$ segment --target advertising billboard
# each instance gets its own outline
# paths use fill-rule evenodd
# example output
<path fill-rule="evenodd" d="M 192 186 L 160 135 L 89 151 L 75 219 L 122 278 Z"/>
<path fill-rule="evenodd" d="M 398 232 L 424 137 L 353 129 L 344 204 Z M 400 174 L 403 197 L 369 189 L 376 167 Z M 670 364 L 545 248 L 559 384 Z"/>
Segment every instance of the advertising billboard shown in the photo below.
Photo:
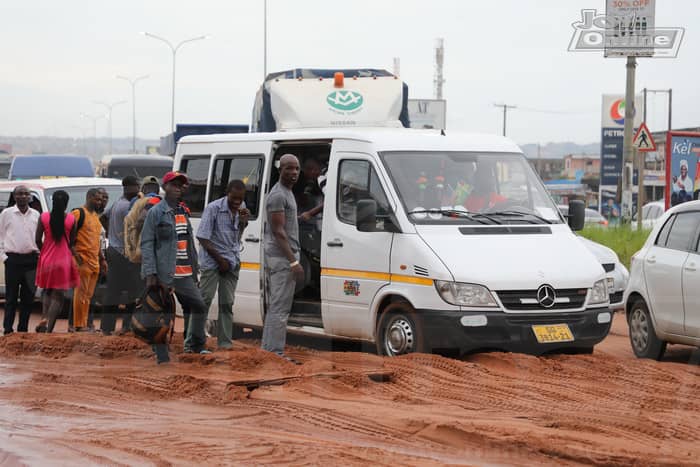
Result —
<path fill-rule="evenodd" d="M 665 193 L 666 209 L 672 206 L 698 198 L 700 191 L 700 132 L 672 132 L 668 135 L 666 143 L 666 188 Z"/>
<path fill-rule="evenodd" d="M 607 94 L 602 96 L 601 135 L 601 178 L 600 183 L 601 187 L 610 191 L 616 191 L 619 178 L 621 177 L 623 165 L 623 150 L 625 103 L 624 95 Z M 642 111 L 635 111 L 634 122 L 635 130 L 642 124 Z M 643 109 L 643 97 L 639 94 L 635 99 L 635 109 Z"/>

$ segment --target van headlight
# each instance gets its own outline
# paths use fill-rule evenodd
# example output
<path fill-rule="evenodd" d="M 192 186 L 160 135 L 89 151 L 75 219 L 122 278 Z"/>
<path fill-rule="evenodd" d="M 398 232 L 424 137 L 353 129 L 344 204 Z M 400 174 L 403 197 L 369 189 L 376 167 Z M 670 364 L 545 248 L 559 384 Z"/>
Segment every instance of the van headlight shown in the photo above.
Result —
<path fill-rule="evenodd" d="M 436 280 L 435 285 L 438 292 L 444 301 L 453 305 L 469 307 L 496 307 L 498 306 L 494 298 L 488 289 L 481 285 L 465 283 L 442 281 Z"/>
<path fill-rule="evenodd" d="M 605 303 L 609 301 L 609 297 L 605 278 L 596 282 L 591 290 L 591 293 L 589 303 L 590 305 L 601 304 Z"/>

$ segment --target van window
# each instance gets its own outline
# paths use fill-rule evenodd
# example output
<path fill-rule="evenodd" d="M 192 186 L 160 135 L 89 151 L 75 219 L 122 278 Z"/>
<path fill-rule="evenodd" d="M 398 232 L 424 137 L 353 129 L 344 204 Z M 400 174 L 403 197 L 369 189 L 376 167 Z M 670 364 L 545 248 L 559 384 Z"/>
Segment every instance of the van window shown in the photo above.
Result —
<path fill-rule="evenodd" d="M 193 217 L 201 217 L 204 208 L 209 169 L 210 159 L 210 155 L 199 155 L 186 157 L 181 162 L 180 171 L 186 173 L 189 180 L 189 186 L 182 199 L 190 210 Z"/>
<path fill-rule="evenodd" d="M 694 236 L 700 222 L 700 213 L 696 212 L 685 212 L 677 214 L 675 221 L 671 227 L 665 247 L 686 252 L 689 249 L 691 240 Z"/>
<path fill-rule="evenodd" d="M 391 211 L 388 201 L 375 170 L 367 160 L 342 160 L 339 169 L 337 203 L 337 215 L 339 220 L 351 225 L 355 225 L 355 210 L 358 200 L 371 199 L 377 203 L 377 217 L 388 216 Z"/>
<path fill-rule="evenodd" d="M 226 155 L 215 158 L 211 185 L 209 201 L 210 202 L 225 196 L 226 187 L 231 180 L 240 179 L 246 184 L 246 194 L 245 199 L 246 207 L 251 211 L 251 219 L 255 219 L 258 215 L 262 173 L 262 158 L 255 156 Z"/>

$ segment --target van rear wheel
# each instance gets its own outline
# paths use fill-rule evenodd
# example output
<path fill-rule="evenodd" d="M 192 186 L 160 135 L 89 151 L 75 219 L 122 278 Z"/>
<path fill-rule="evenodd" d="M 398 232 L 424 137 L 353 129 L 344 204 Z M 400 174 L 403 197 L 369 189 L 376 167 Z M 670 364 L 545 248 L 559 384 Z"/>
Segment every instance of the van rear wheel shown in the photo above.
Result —
<path fill-rule="evenodd" d="M 426 351 L 422 330 L 416 317 L 415 312 L 411 306 L 406 303 L 396 303 L 388 306 L 383 313 L 378 323 L 376 344 L 378 355 L 394 356 Z"/>

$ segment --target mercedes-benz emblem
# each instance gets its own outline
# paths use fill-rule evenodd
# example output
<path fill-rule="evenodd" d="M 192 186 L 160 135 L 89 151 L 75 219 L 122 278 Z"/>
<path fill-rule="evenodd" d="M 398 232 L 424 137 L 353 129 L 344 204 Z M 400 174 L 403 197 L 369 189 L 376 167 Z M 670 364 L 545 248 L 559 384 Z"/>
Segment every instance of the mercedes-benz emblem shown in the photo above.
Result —
<path fill-rule="evenodd" d="M 539 304 L 545 308 L 551 308 L 555 304 L 556 296 L 555 291 L 552 286 L 548 285 L 541 285 L 537 291 L 537 299 Z"/>

